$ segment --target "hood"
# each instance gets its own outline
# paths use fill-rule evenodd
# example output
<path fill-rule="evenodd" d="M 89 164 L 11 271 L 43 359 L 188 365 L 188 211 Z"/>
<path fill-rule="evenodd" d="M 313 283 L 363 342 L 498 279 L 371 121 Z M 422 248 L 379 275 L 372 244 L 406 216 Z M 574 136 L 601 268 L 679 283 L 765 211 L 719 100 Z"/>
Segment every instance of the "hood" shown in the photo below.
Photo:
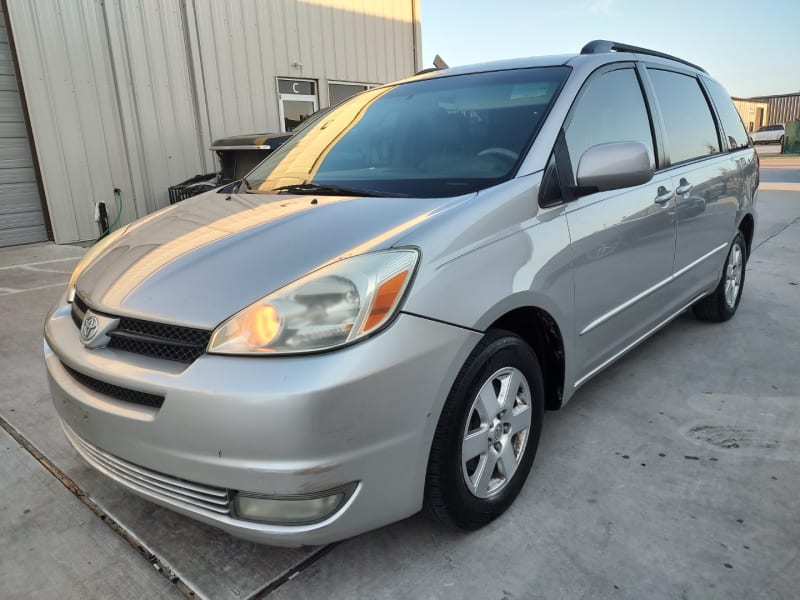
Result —
<path fill-rule="evenodd" d="M 468 198 L 378 198 L 241 194 L 228 195 L 209 191 L 137 221 L 83 270 L 76 282 L 77 293 L 94 309 L 112 314 L 206 329 L 211 329 L 251 303 L 327 263 L 349 256 L 389 247 L 405 233 L 433 215 Z"/>

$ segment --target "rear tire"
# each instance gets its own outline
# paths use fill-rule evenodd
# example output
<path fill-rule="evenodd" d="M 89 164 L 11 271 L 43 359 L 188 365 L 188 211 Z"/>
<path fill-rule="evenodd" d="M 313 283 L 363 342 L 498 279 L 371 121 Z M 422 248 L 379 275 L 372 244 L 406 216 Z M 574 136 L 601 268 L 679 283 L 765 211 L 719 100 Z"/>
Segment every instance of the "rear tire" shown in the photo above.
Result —
<path fill-rule="evenodd" d="M 693 312 L 697 318 L 713 322 L 723 322 L 729 320 L 735 313 L 740 302 L 745 280 L 745 270 L 747 259 L 747 247 L 743 236 L 740 231 L 732 241 L 719 283 L 713 292 L 693 305 Z"/>
<path fill-rule="evenodd" d="M 503 330 L 490 330 L 471 353 L 458 375 L 443 408 L 436 430 L 427 468 L 424 505 L 427 512 L 439 521 L 469 530 L 480 528 L 495 519 L 507 509 L 518 495 L 532 466 L 540 438 L 544 408 L 544 385 L 538 359 L 529 345 L 517 335 Z"/>

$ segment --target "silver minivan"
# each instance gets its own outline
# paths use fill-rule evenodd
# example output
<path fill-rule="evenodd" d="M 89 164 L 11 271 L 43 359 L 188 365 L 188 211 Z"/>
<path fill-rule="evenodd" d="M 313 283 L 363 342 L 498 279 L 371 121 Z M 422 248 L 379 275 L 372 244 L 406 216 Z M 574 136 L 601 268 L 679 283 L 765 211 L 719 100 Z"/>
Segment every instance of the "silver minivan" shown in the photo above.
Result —
<path fill-rule="evenodd" d="M 54 402 L 66 436 L 86 462 L 139 496 L 243 538 L 276 545 L 324 544 L 402 519 L 422 509 L 457 527 L 476 529 L 505 512 L 525 483 L 539 442 L 544 411 L 562 408 L 582 384 L 689 307 L 704 320 L 726 321 L 739 307 L 755 224 L 754 204 L 759 177 L 757 156 L 727 92 L 701 68 L 674 57 L 623 44 L 596 40 L 574 55 L 523 59 L 430 72 L 358 94 L 312 121 L 242 180 L 150 215 L 107 236 L 88 251 L 46 321 L 44 351 Z"/>

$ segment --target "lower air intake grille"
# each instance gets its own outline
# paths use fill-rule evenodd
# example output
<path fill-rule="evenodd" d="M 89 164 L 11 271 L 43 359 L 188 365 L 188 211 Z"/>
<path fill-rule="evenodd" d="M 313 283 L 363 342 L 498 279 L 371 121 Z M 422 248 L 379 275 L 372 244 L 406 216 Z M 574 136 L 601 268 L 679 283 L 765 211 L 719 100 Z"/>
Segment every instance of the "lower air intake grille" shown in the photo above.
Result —
<path fill-rule="evenodd" d="M 80 384 L 92 390 L 119 400 L 149 407 L 159 408 L 163 405 L 164 397 L 157 395 L 133 390 L 101 381 L 77 371 L 63 363 L 61 364 L 69 374 Z"/>
<path fill-rule="evenodd" d="M 230 495 L 227 489 L 200 484 L 160 473 L 134 464 L 106 452 L 84 440 L 68 427 L 62 424 L 67 437 L 77 451 L 95 468 L 123 484 L 148 496 L 152 496 L 173 504 L 178 504 L 196 512 L 199 510 L 224 515 L 230 514 Z"/>

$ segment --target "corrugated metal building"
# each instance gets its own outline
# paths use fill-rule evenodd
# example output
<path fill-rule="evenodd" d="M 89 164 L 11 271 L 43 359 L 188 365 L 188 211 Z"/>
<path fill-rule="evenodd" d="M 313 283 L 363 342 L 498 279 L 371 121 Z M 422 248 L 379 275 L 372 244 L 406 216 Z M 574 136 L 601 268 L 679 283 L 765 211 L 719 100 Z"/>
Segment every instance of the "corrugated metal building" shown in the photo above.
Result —
<path fill-rule="evenodd" d="M 749 132 L 757 131 L 761 127 L 767 124 L 769 109 L 769 105 L 765 102 L 760 102 L 753 100 L 733 97 L 733 102 L 743 121 L 746 127 Z"/>
<path fill-rule="evenodd" d="M 800 119 L 800 93 L 788 94 L 754 97 L 749 100 L 766 103 L 768 106 L 768 120 L 764 123 L 765 125 L 778 124 Z"/>
<path fill-rule="evenodd" d="M 40 187 L 37 179 L 30 139 L 30 133 L 25 119 L 24 102 L 15 74 L 13 49 L 10 43 L 3 9 L 0 21 L 3 25 L 0 29 L 0 246 L 47 239 Z"/>
<path fill-rule="evenodd" d="M 168 204 L 167 187 L 193 175 L 216 170 L 209 146 L 214 138 L 255 132 L 280 131 L 313 111 L 370 86 L 409 76 L 420 68 L 419 0 L 35 0 L 1 0 L 16 48 L 6 42 L 5 27 L 0 38 L 0 245 L 46 240 L 48 225 L 52 226 L 52 239 L 59 243 L 96 239 L 99 231 L 95 218 L 96 202 L 106 202 L 111 221 L 129 222 Z M 114 188 L 121 190 L 122 215 L 117 214 Z"/>

